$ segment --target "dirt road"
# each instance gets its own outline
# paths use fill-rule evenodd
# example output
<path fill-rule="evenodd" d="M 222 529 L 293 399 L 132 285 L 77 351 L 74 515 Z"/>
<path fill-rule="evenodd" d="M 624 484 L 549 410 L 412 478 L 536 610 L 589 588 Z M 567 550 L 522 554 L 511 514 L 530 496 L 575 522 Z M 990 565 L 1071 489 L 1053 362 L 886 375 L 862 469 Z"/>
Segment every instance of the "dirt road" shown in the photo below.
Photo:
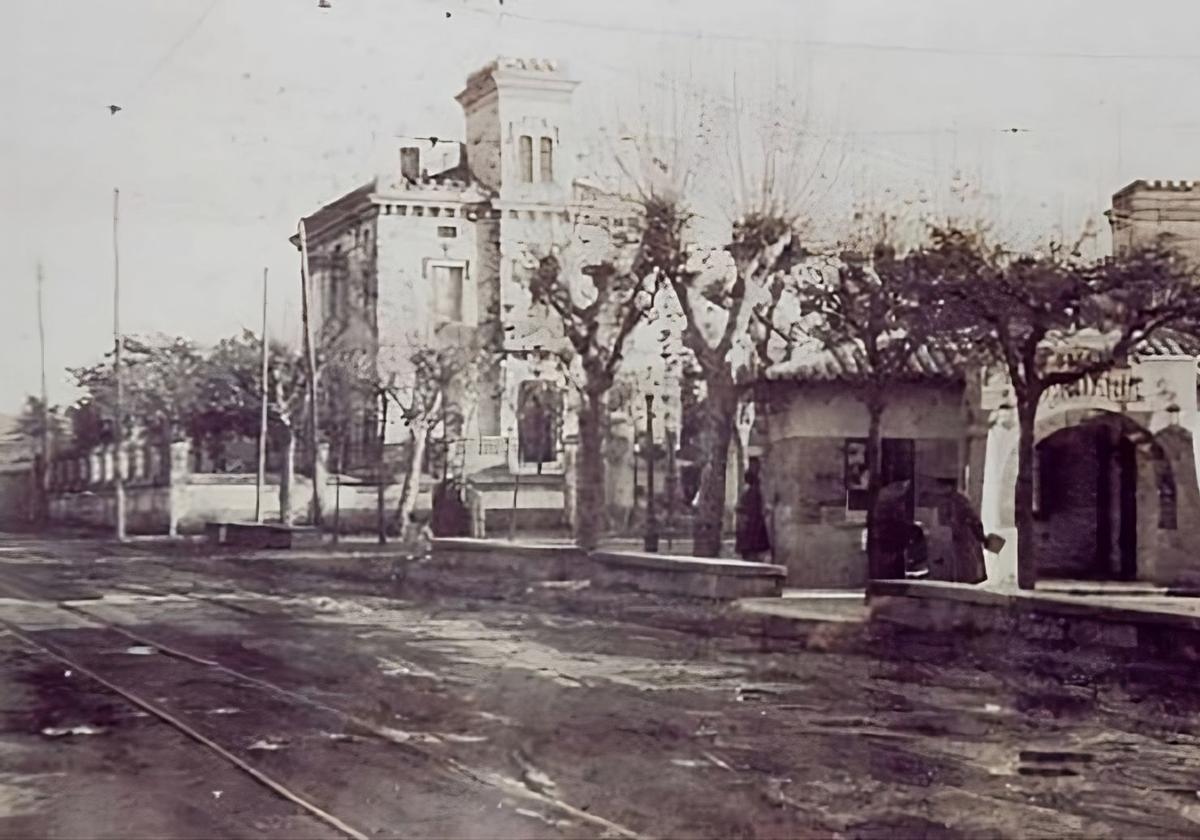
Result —
<path fill-rule="evenodd" d="M 1015 670 L 1004 663 L 955 662 L 933 645 L 927 655 L 764 653 L 747 641 L 713 639 L 531 606 L 527 600 L 401 587 L 393 592 L 350 576 L 292 573 L 234 558 L 181 557 L 108 550 L 98 544 L 0 540 L 0 663 L 4 714 L 0 748 L 9 757 L 0 784 L 0 836 L 211 837 L 833 837 L 1180 837 L 1200 834 L 1200 697 L 1174 674 L 1128 675 L 1097 682 L 1094 671 Z"/>

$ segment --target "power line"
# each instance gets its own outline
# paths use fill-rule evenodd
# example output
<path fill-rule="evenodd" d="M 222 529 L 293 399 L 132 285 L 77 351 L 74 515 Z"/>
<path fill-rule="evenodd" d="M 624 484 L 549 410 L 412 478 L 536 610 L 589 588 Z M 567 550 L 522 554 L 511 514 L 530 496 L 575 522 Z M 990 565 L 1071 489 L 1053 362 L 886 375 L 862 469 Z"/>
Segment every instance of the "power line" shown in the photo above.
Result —
<path fill-rule="evenodd" d="M 1136 53 L 1114 52 L 1009 50 L 924 46 L 803 38 L 794 38 L 667 28 L 660 29 L 626 24 L 588 22 L 559 17 L 547 17 L 516 13 L 503 8 L 497 11 L 465 5 L 464 10 L 478 15 L 597 31 L 604 31 L 622 34 L 677 38 L 696 41 L 716 41 L 854 51 L 887 52 L 976 57 L 1144 61 L 1200 61 L 1200 53 Z"/>

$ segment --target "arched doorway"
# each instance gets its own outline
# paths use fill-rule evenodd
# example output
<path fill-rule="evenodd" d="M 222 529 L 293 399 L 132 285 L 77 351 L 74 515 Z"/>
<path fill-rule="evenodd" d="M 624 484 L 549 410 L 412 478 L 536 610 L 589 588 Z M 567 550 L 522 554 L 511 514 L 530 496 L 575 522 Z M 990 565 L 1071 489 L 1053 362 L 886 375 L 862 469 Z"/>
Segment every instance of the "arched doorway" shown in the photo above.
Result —
<path fill-rule="evenodd" d="M 1164 518 L 1173 517 L 1175 488 L 1169 465 L 1156 441 L 1143 427 L 1125 415 L 1106 412 L 1082 412 L 1066 424 L 1044 435 L 1036 446 L 1035 479 L 1035 511 L 1039 578 L 1137 580 L 1141 564 L 1150 562 Z"/>

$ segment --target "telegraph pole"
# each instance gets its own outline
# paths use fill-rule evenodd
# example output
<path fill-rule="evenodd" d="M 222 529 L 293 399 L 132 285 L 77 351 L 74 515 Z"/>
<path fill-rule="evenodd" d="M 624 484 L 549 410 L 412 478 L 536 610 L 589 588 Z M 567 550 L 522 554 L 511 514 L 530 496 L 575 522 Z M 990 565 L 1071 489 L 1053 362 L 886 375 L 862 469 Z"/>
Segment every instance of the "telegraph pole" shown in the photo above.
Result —
<path fill-rule="evenodd" d="M 121 542 L 125 541 L 126 537 L 124 480 L 122 458 L 124 439 L 123 431 L 122 354 L 122 338 L 120 328 L 119 237 L 118 235 L 119 213 L 119 189 L 113 188 L 113 238 L 114 272 L 113 322 L 114 340 L 114 380 L 115 384 L 114 427 L 115 454 L 114 459 L 114 486 L 116 533 L 116 539 Z"/>
<path fill-rule="evenodd" d="M 49 413 L 46 378 L 46 352 L 43 299 L 43 270 L 40 261 L 37 265 L 37 306 L 40 355 L 41 443 L 41 468 L 38 477 L 39 506 L 38 515 L 44 523 L 49 517 L 49 501 L 48 497 L 50 461 L 50 442 Z"/>
<path fill-rule="evenodd" d="M 265 481 L 266 454 L 268 419 L 268 358 L 269 354 L 268 327 L 268 270 L 265 266 L 263 270 L 261 375 L 260 386 L 260 418 L 258 440 L 255 512 L 255 523 L 263 523 L 262 503 L 262 497 Z"/>
<path fill-rule="evenodd" d="M 317 370 L 314 344 L 311 325 L 310 277 L 306 231 L 303 219 L 299 223 L 299 235 L 301 255 L 302 303 L 302 315 L 305 351 L 308 374 L 309 425 L 312 474 L 312 525 L 319 528 L 322 523 L 322 515 L 319 460 L 320 462 L 317 396 Z"/>

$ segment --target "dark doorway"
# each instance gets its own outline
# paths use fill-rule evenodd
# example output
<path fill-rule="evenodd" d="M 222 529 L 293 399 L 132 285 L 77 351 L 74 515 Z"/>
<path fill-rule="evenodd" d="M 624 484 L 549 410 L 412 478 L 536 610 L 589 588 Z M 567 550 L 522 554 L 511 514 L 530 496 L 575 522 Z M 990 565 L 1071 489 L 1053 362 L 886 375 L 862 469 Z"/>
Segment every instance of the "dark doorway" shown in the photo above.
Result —
<path fill-rule="evenodd" d="M 910 439 L 886 439 L 882 440 L 881 488 L 904 480 L 910 482 L 904 497 L 906 519 L 912 521 L 915 517 L 915 442 Z"/>
<path fill-rule="evenodd" d="M 1136 430 L 1129 421 L 1117 415 L 1104 414 L 1055 432 L 1038 444 L 1037 509 L 1039 553 L 1039 575 L 1046 577 L 1122 580 L 1137 579 L 1138 532 L 1137 528 L 1138 450 L 1130 435 Z"/>

